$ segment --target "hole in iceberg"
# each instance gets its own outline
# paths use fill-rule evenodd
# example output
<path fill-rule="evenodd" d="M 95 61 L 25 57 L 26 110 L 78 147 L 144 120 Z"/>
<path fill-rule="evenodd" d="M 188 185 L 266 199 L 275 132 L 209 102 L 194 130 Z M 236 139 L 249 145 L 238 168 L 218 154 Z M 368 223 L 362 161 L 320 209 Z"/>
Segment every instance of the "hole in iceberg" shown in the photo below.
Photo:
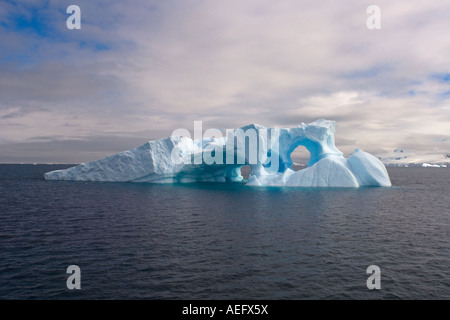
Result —
<path fill-rule="evenodd" d="M 301 145 L 297 146 L 290 155 L 290 157 L 292 160 L 292 168 L 294 171 L 298 171 L 303 169 L 307 167 L 307 164 L 310 158 L 310 153 L 307 148 Z"/>

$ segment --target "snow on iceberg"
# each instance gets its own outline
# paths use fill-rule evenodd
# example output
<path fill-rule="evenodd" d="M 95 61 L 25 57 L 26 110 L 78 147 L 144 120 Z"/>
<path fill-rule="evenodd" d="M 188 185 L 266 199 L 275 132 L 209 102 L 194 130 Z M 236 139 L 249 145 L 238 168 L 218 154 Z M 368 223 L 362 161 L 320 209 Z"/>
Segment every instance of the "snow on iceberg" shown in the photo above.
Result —
<path fill-rule="evenodd" d="M 162 139 L 148 142 L 137 148 L 114 154 L 102 159 L 63 170 L 52 171 L 45 174 L 45 180 L 105 181 L 164 183 L 214 182 L 238 182 L 243 181 L 252 186 L 282 186 L 329 187 L 392 186 L 385 166 L 379 159 L 368 153 L 357 149 L 349 158 L 344 158 L 342 152 L 336 148 L 334 140 L 335 122 L 321 119 L 308 124 L 301 123 L 297 128 L 267 128 L 254 124 L 237 129 L 227 131 L 224 138 L 219 130 L 213 131 L 221 137 L 191 139 L 188 132 L 185 136 L 175 135 Z M 295 172 L 292 167 L 291 153 L 299 146 L 305 146 L 311 154 L 307 168 Z M 248 164 L 251 168 L 251 173 L 247 181 L 241 176 L 241 167 Z"/>

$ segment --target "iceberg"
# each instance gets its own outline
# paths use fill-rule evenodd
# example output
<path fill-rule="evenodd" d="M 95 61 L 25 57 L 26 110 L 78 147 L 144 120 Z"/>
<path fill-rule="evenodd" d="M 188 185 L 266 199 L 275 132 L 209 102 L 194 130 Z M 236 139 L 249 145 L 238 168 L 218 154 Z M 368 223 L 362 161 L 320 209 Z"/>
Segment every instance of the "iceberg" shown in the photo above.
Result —
<path fill-rule="evenodd" d="M 59 180 L 164 183 L 223 182 L 241 182 L 251 186 L 325 187 L 346 187 L 353 188 L 369 186 L 391 186 L 391 182 L 385 166 L 379 159 L 368 153 L 358 149 L 346 159 L 343 154 L 335 145 L 334 137 L 335 131 L 335 121 L 320 119 L 308 124 L 302 123 L 294 128 L 268 128 L 255 124 L 236 129 L 226 130 L 226 135 L 222 136 L 219 130 L 214 130 L 215 136 L 191 139 L 190 134 L 180 135 L 173 134 L 169 137 L 148 142 L 137 148 L 117 153 L 101 159 L 62 170 L 45 173 L 45 180 Z M 305 169 L 293 171 L 291 155 L 298 146 L 304 146 L 310 153 L 310 158 Z M 245 165 L 250 165 L 251 171 L 248 180 L 244 179 L 240 168 Z"/>
<path fill-rule="evenodd" d="M 427 163 L 423 163 L 422 166 L 422 167 L 437 168 L 446 167 L 446 165 L 434 164 Z"/>

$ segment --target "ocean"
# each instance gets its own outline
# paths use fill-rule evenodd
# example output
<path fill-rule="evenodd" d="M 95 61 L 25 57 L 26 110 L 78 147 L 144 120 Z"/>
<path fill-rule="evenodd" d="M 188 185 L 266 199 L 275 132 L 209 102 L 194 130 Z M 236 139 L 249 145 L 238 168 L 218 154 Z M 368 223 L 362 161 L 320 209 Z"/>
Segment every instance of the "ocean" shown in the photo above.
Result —
<path fill-rule="evenodd" d="M 387 168 L 394 187 L 353 189 L 323 188 L 250 187 L 240 184 L 203 183 L 167 185 L 123 183 L 44 181 L 43 173 L 70 165 L 22 165 L 0 164 L 0 299 L 279 299 L 450 299 L 450 168 Z M 80 268 L 80 290 L 69 290 L 67 286 L 67 267 L 74 264 Z M 380 289 L 369 289 L 367 268 L 374 264 L 380 268 Z"/>

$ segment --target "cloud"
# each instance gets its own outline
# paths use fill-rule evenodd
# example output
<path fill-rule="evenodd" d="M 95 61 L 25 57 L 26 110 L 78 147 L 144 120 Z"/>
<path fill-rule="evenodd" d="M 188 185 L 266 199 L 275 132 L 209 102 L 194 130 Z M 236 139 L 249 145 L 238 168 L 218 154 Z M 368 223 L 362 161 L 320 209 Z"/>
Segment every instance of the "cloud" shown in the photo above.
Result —
<path fill-rule="evenodd" d="M 53 135 L 36 137 L 26 142 L 21 142 L 2 146 L 2 161 L 9 163 L 19 162 L 26 163 L 55 163 L 74 164 L 97 160 L 98 159 L 117 152 L 117 150 L 124 150 L 139 146 L 146 142 L 149 137 L 140 133 L 132 135 L 134 136 L 120 135 L 115 135 L 91 136 L 87 139 L 69 139 L 64 136 L 59 136 Z"/>
<path fill-rule="evenodd" d="M 6 2 L 1 9 L 0 35 L 2 39 L 0 59 L 0 124 L 2 131 L 0 142 L 3 146 L 28 143 L 37 137 L 54 137 L 56 151 L 59 146 L 56 141 L 78 139 L 87 143 L 93 137 L 107 135 L 127 136 L 145 133 L 152 136 L 167 135 L 180 126 L 191 130 L 194 120 L 204 120 L 203 127 L 232 128 L 254 122 L 269 126 L 290 126 L 320 118 L 337 119 L 337 141 L 344 152 L 350 152 L 357 146 L 372 152 L 382 152 L 416 141 L 416 150 L 447 148 L 432 137 L 446 137 L 450 120 L 450 83 L 447 78 L 450 73 L 450 38 L 445 36 L 450 27 L 450 2 L 438 0 L 412 4 L 407 1 L 378 1 L 381 11 L 381 30 L 366 29 L 367 4 L 356 1 L 270 1 L 266 0 L 230 1 L 175 0 L 159 1 L 77 1 L 82 13 L 82 30 L 67 30 L 65 10 L 71 1 L 49 1 Z M 32 150 L 22 149 L 24 157 L 31 157 Z M 89 145 L 71 145 L 81 151 Z M 129 147 L 117 144 L 116 152 Z M 69 161 L 72 154 L 64 148 L 66 154 Z"/>

